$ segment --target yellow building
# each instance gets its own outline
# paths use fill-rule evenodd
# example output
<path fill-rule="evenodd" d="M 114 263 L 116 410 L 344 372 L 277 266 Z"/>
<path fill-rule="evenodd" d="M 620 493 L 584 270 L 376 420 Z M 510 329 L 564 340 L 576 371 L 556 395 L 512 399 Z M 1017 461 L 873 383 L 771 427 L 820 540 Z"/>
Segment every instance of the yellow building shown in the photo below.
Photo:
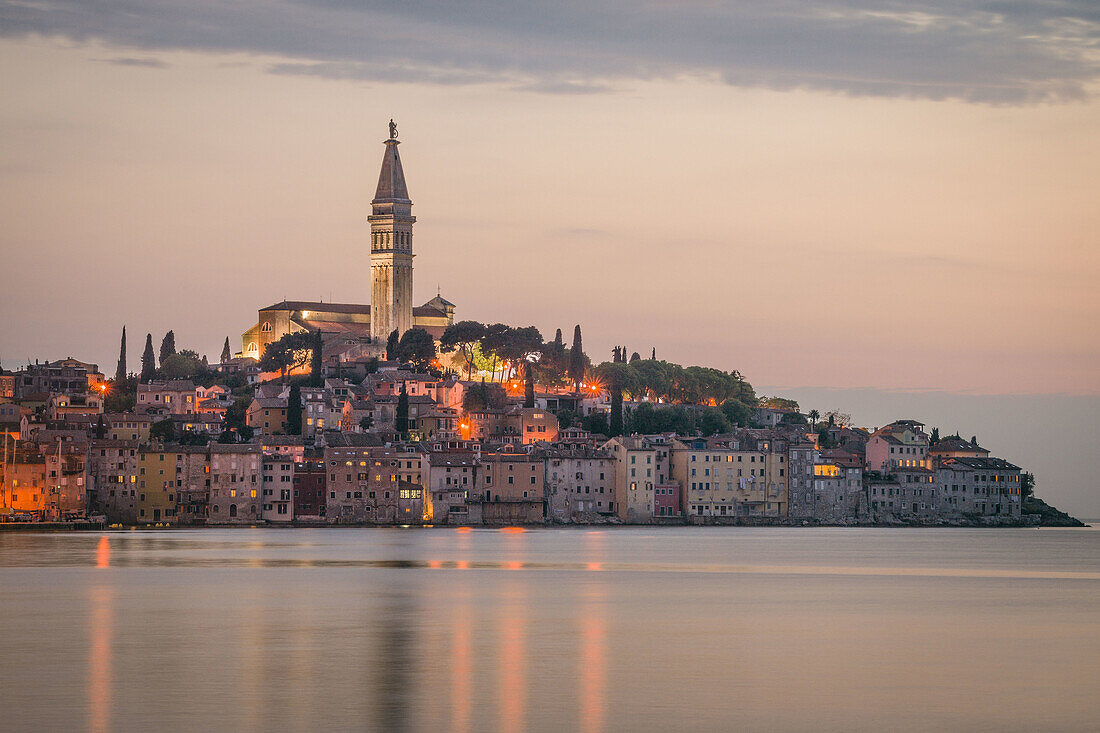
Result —
<path fill-rule="evenodd" d="M 176 523 L 177 489 L 182 483 L 184 454 L 169 450 L 144 450 L 139 453 L 138 468 L 138 483 L 136 507 L 136 523 Z"/>

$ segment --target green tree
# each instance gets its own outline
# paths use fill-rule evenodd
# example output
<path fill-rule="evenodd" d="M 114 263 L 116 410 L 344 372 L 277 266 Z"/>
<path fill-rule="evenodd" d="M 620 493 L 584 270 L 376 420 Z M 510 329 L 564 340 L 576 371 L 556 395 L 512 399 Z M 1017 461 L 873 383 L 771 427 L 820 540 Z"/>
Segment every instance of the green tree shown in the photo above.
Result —
<path fill-rule="evenodd" d="M 940 436 L 938 427 L 933 427 L 930 437 L 930 444 L 934 445 L 940 442 Z"/>
<path fill-rule="evenodd" d="M 596 369 L 596 375 L 603 387 L 609 391 L 611 398 L 611 408 L 609 418 L 607 436 L 614 437 L 622 434 L 624 425 L 623 418 L 623 392 L 633 392 L 637 390 L 639 382 L 637 373 L 631 366 L 620 361 L 601 363 Z M 616 357 L 621 356 L 621 351 L 616 349 Z"/>
<path fill-rule="evenodd" d="M 731 427 L 724 414 L 720 409 L 707 407 L 700 410 L 697 421 L 697 429 L 705 436 L 710 436 L 728 432 Z"/>
<path fill-rule="evenodd" d="M 495 323 L 486 326 L 486 331 L 479 344 L 481 353 L 491 359 L 491 367 L 492 379 L 496 378 L 497 366 L 504 361 L 503 352 L 507 350 L 507 343 L 511 329 L 507 324 Z M 502 368 L 502 381 L 504 376 Z"/>
<path fill-rule="evenodd" d="M 751 424 L 753 417 L 753 412 L 751 408 L 738 400 L 734 399 L 724 401 L 721 405 L 720 408 L 728 423 L 732 426 L 747 427 Z"/>
<path fill-rule="evenodd" d="M 407 439 L 409 428 L 409 400 L 404 381 L 398 398 L 395 415 L 395 429 L 402 439 Z"/>
<path fill-rule="evenodd" d="M 141 362 L 142 366 L 140 378 L 141 383 L 147 383 L 155 379 L 156 371 L 155 355 L 154 353 L 151 334 L 148 334 Z"/>
<path fill-rule="evenodd" d="M 124 325 L 122 332 L 119 357 L 116 369 L 115 382 L 119 383 L 127 378 L 127 362 L 126 328 Z"/>
<path fill-rule="evenodd" d="M 584 429 L 594 434 L 607 435 L 609 430 L 608 421 L 608 414 L 600 412 L 593 412 L 586 416 L 582 422 Z"/>
<path fill-rule="evenodd" d="M 448 326 L 440 340 L 441 351 L 450 352 L 457 349 L 460 353 L 466 366 L 467 380 L 470 376 L 473 365 L 473 351 L 475 347 L 486 334 L 486 326 L 476 321 L 466 320 Z"/>
<path fill-rule="evenodd" d="M 194 351 L 184 350 L 178 353 L 169 354 L 162 360 L 160 372 L 166 379 L 191 379 L 201 374 L 204 370 L 201 360 Z"/>
<path fill-rule="evenodd" d="M 369 414 L 362 417 L 359 424 L 360 428 L 364 431 L 370 431 L 373 425 L 373 416 Z"/>
<path fill-rule="evenodd" d="M 1020 489 L 1021 503 L 1034 495 L 1035 479 L 1034 475 L 1029 472 L 1023 472 L 1020 476 Z"/>
<path fill-rule="evenodd" d="M 225 363 L 229 361 L 232 357 L 232 353 L 230 347 L 229 337 L 227 336 L 224 343 L 223 349 L 221 353 L 221 363 Z"/>
<path fill-rule="evenodd" d="M 165 443 L 173 441 L 176 437 L 175 424 L 171 418 L 155 422 L 150 429 L 150 439 L 156 441 L 165 442 Z"/>
<path fill-rule="evenodd" d="M 808 414 L 809 419 L 811 424 L 811 429 L 816 430 L 816 422 L 820 417 L 820 413 L 815 409 L 811 409 Z"/>
<path fill-rule="evenodd" d="M 486 383 L 484 378 L 479 384 L 471 387 L 463 393 L 463 410 L 467 412 L 489 409 L 502 409 L 506 403 L 507 397 L 505 390 L 499 383 Z"/>
<path fill-rule="evenodd" d="M 289 372 L 308 364 L 311 358 L 313 344 L 312 335 L 308 332 L 287 333 L 279 339 L 267 345 L 259 362 L 260 367 L 265 371 L 279 371 L 283 382 L 286 383 Z"/>
<path fill-rule="evenodd" d="M 96 438 L 101 440 L 105 438 L 106 432 L 106 427 L 103 415 L 102 413 L 98 415 L 97 422 L 95 429 L 95 434 Z"/>
<path fill-rule="evenodd" d="M 165 335 L 162 340 L 159 353 L 159 360 L 162 366 L 168 357 L 176 353 L 175 339 L 173 330 L 169 330 Z"/>
<path fill-rule="evenodd" d="M 251 397 L 239 397 L 227 408 L 223 418 L 223 424 L 224 432 L 239 436 L 242 440 L 251 440 L 252 432 L 251 427 L 247 425 L 247 409 L 251 402 Z M 236 437 L 232 440 L 226 441 L 219 439 L 219 442 L 237 442 Z"/>
<path fill-rule="evenodd" d="M 412 364 L 417 371 L 423 372 L 428 370 L 436 355 L 434 340 L 428 332 L 421 328 L 410 328 L 402 335 L 396 348 L 396 357 L 400 362 Z"/>
<path fill-rule="evenodd" d="M 104 401 L 104 411 L 110 413 L 128 412 L 134 409 L 138 379 L 133 376 L 128 376 L 123 379 L 113 381 L 108 387 Z"/>
<path fill-rule="evenodd" d="M 292 384 L 288 395 L 286 428 L 287 434 L 296 436 L 302 434 L 302 404 L 300 387 L 296 384 Z"/>
<path fill-rule="evenodd" d="M 579 391 L 581 382 L 584 380 L 584 355 L 582 341 L 581 327 L 578 323 L 575 327 L 572 347 L 570 351 L 570 359 L 568 375 L 574 385 L 574 390 Z"/>
<path fill-rule="evenodd" d="M 637 352 L 633 352 L 630 357 L 630 361 L 631 363 L 642 360 L 641 359 L 640 354 Z"/>

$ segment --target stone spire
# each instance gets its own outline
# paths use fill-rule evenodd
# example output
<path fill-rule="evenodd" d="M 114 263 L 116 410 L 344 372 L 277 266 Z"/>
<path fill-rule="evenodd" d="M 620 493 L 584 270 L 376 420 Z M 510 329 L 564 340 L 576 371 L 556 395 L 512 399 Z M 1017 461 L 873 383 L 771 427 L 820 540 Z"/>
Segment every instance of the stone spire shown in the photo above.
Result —
<path fill-rule="evenodd" d="M 408 194 L 401 162 L 398 150 L 399 141 L 395 138 L 391 138 L 385 141 L 386 148 L 383 159 L 375 195 L 372 204 L 388 202 L 398 202 L 411 204 Z"/>
<path fill-rule="evenodd" d="M 415 222 L 398 151 L 397 129 L 395 123 L 390 120 L 390 138 L 384 141 L 385 148 L 375 196 L 371 203 L 372 213 L 367 217 L 371 227 L 371 336 L 374 343 L 385 343 L 390 333 L 395 329 L 400 334 L 412 327 L 412 226 Z"/>

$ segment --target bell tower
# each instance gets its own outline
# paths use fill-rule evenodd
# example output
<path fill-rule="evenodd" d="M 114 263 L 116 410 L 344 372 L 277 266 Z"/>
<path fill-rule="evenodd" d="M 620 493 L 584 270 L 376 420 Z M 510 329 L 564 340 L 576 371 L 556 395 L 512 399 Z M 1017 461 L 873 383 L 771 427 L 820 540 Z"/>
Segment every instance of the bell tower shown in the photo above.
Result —
<path fill-rule="evenodd" d="M 416 220 L 411 213 L 412 202 L 409 198 L 398 150 L 397 127 L 391 118 L 389 125 L 389 138 L 384 141 L 385 150 L 375 196 L 371 203 L 372 213 L 367 217 L 371 230 L 371 305 L 370 322 L 372 343 L 384 344 L 395 328 L 400 336 L 412 326 L 412 227 Z"/>

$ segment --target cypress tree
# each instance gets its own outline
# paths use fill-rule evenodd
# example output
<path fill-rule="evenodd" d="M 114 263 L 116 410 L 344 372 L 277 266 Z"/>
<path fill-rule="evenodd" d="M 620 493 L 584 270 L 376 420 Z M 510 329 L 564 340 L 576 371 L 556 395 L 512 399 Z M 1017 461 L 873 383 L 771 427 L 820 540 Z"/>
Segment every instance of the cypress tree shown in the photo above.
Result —
<path fill-rule="evenodd" d="M 651 360 L 656 360 L 655 347 L 655 345 L 652 350 L 651 356 Z"/>
<path fill-rule="evenodd" d="M 127 374 L 126 353 L 127 349 L 126 344 L 126 329 L 124 325 L 122 332 L 119 357 L 116 369 L 115 382 L 120 382 L 127 378 Z"/>
<path fill-rule="evenodd" d="M 159 357 L 159 361 L 162 368 L 163 368 L 165 360 L 170 356 L 176 353 L 174 330 L 169 330 L 165 335 L 160 346 Z"/>
<path fill-rule="evenodd" d="M 141 361 L 142 367 L 140 377 L 141 383 L 147 383 L 156 377 L 156 366 L 151 334 L 147 334 L 147 338 Z"/>
<path fill-rule="evenodd" d="M 533 362 L 527 361 L 525 364 L 525 393 L 524 408 L 534 408 L 535 404 L 534 389 L 534 376 L 535 366 Z"/>
<path fill-rule="evenodd" d="M 615 437 L 623 434 L 623 401 L 622 390 L 617 383 L 612 390 L 611 398 L 611 405 L 609 427 L 609 437 Z"/>
<path fill-rule="evenodd" d="M 386 360 L 392 360 L 396 358 L 397 347 L 399 343 L 399 337 L 398 332 L 395 328 L 390 334 L 387 340 L 386 351 Z"/>
<path fill-rule="evenodd" d="M 407 437 L 409 426 L 409 402 L 407 392 L 403 381 L 402 386 L 398 399 L 395 418 L 395 429 L 403 440 Z"/>
<path fill-rule="evenodd" d="M 568 371 L 568 376 L 574 384 L 575 389 L 579 389 L 579 386 L 584 377 L 584 355 L 582 345 L 581 325 L 577 324 L 575 327 Z"/>
<path fill-rule="evenodd" d="M 322 368 L 323 350 L 323 338 L 321 330 L 314 331 L 313 338 L 311 360 L 311 381 L 312 385 L 318 387 L 323 386 Z"/>
<path fill-rule="evenodd" d="M 290 388 L 288 397 L 287 410 L 286 429 L 288 435 L 301 435 L 302 431 L 302 406 L 300 388 L 297 384 L 293 384 Z"/>
<path fill-rule="evenodd" d="M 225 363 L 229 361 L 232 357 L 229 340 L 229 337 L 227 336 L 224 343 L 223 349 L 221 353 L 221 363 Z"/>
<path fill-rule="evenodd" d="M 101 440 L 105 438 L 106 432 L 106 428 L 103 415 L 104 414 L 100 413 L 97 422 L 96 426 L 95 431 L 96 438 Z"/>

